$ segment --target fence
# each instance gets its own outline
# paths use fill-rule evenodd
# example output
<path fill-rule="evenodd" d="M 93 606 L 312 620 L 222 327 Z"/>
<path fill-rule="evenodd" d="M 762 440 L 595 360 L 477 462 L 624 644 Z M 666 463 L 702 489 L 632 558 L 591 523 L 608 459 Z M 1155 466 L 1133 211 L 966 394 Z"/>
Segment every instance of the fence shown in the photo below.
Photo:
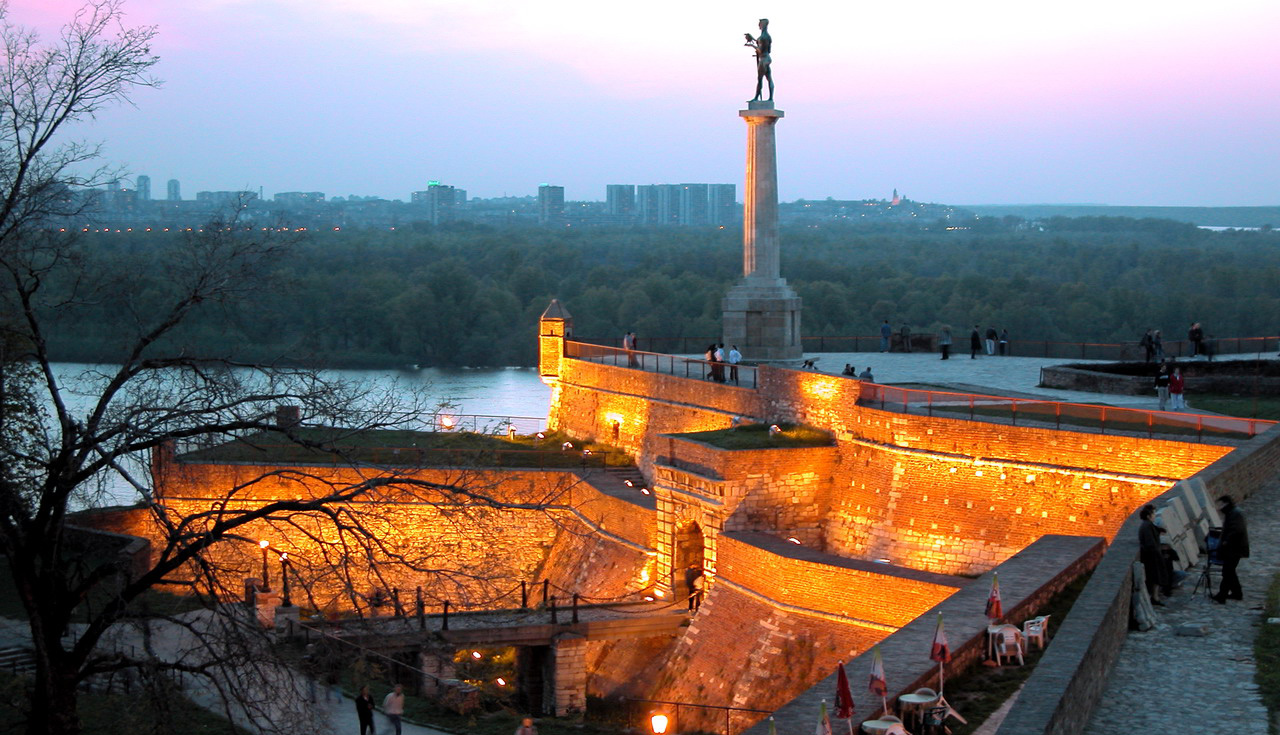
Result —
<path fill-rule="evenodd" d="M 651 726 L 645 715 L 636 718 L 636 709 L 647 710 L 650 718 L 654 716 L 660 716 L 667 719 L 669 732 L 681 732 L 681 708 L 697 712 L 709 710 L 717 714 L 724 712 L 724 735 L 733 735 L 731 717 L 733 713 L 759 714 L 764 715 L 772 714 L 772 710 L 764 710 L 727 706 L 706 705 L 663 700 L 622 698 L 627 707 L 627 724 L 629 732 L 649 732 Z"/>
<path fill-rule="evenodd" d="M 1273 421 L 1083 404 L 893 387 L 864 382 L 858 405 L 911 414 L 1008 422 L 1017 426 L 1018 422 L 1096 429 L 1104 433 L 1108 431 L 1156 435 L 1193 436 L 1201 440 L 1207 436 L 1231 439 L 1252 437 L 1274 425 Z"/>
<path fill-rule="evenodd" d="M 747 365 L 736 365 L 684 357 L 676 355 L 623 349 L 575 341 L 565 343 L 565 356 L 576 359 L 687 378 L 706 379 L 753 389 L 758 386 L 758 371 L 756 367 Z"/>
<path fill-rule="evenodd" d="M 1145 351 L 1137 341 L 1116 343 L 1036 340 L 1015 340 L 1008 343 L 1008 354 L 1014 356 L 1117 361 L 1140 361 L 1145 359 Z M 879 335 L 856 335 L 852 336 L 807 336 L 802 338 L 804 352 L 852 353 L 880 351 L 881 339 Z M 1205 343 L 1213 354 L 1260 354 L 1280 351 L 1280 336 L 1232 337 L 1209 340 Z M 704 351 L 709 343 L 718 342 L 719 338 L 695 337 L 637 337 L 637 346 L 646 348 L 650 353 L 696 354 Z M 1167 357 L 1183 358 L 1192 356 L 1192 346 L 1188 340 L 1171 340 L 1163 342 L 1163 354 Z M 915 351 L 937 351 L 936 335 L 925 333 L 913 333 L 912 344 Z M 622 346 L 620 338 L 576 338 L 581 343 L 616 348 Z M 969 344 L 968 332 L 961 330 L 954 333 L 953 353 L 965 353 Z M 893 351 L 900 351 L 900 335 L 895 333 L 892 338 Z"/>

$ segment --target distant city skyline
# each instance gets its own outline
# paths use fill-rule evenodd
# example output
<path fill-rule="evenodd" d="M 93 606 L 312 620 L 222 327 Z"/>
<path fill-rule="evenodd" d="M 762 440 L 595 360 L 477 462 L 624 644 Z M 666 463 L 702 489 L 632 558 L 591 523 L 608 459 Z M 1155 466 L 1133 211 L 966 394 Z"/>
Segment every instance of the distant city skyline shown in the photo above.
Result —
<path fill-rule="evenodd" d="M 428 0 L 207 0 L 201 3 L 125 0 L 128 24 L 157 24 L 160 89 L 136 92 L 135 107 L 112 108 L 74 134 L 105 143 L 105 159 L 158 182 L 179 179 L 184 190 L 320 191 L 401 199 L 433 180 L 454 182 L 481 198 L 531 193 L 548 180 L 564 186 L 566 200 L 594 199 L 615 182 L 742 181 L 744 130 L 736 114 L 754 90 L 754 66 L 740 35 L 770 16 L 779 107 L 788 113 L 778 130 L 780 196 L 783 200 L 880 198 L 895 186 L 918 200 L 953 203 L 1094 203 L 1148 205 L 1264 205 L 1280 203 L 1280 69 L 1270 58 L 1280 5 L 1263 0 L 1230 0 L 1216 5 L 1151 2 L 1044 4 L 991 0 L 969 5 L 931 1 L 841 7 L 802 2 L 778 9 L 724 2 L 606 6 L 573 0 L 541 5 L 503 1 L 465 4 Z M 8 21 L 37 27 L 48 40 L 81 3 L 77 0 L 10 0 Z"/>

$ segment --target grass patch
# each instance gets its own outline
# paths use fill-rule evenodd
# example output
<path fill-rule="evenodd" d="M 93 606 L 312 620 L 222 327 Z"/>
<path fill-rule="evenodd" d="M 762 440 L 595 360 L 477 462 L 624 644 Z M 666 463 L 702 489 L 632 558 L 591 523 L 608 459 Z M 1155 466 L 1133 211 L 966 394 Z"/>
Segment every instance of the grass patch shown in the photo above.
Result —
<path fill-rule="evenodd" d="M 634 461 L 625 453 L 600 442 L 571 440 L 559 433 L 513 437 L 461 431 L 437 432 L 397 430 L 351 432 L 327 428 L 304 428 L 294 432 L 298 441 L 292 441 L 282 433 L 273 431 L 262 432 L 216 446 L 182 454 L 180 460 L 191 462 L 238 462 L 284 464 L 341 464 L 351 462 L 389 466 L 444 466 L 550 468 L 629 466 Z M 562 447 L 566 440 L 573 445 L 568 451 Z M 590 455 L 584 456 L 583 450 L 590 450 Z"/>
<path fill-rule="evenodd" d="M 946 682 L 946 698 L 957 711 L 968 720 L 968 724 L 961 724 L 955 720 L 948 720 L 953 735 L 969 735 L 986 721 L 1029 677 L 1047 649 L 1047 645 L 1045 650 L 1029 649 L 1024 655 L 1025 665 L 993 667 L 978 665 Z M 1050 616 L 1048 638 L 1050 643 L 1077 598 L 1086 585 L 1091 572 L 1075 580 L 1054 596 L 1038 614 Z"/>
<path fill-rule="evenodd" d="M 160 695 L 158 703 L 150 699 L 153 695 L 149 692 L 116 693 L 110 694 L 81 692 L 78 698 L 78 711 L 84 735 L 135 735 L 139 733 L 181 733 L 193 735 L 220 734 L 248 735 L 247 731 L 229 722 L 224 718 L 197 705 L 166 684 L 162 684 L 167 690 Z M 32 694 L 30 678 L 0 672 L 0 735 L 26 734 L 28 709 Z"/>
<path fill-rule="evenodd" d="M 682 434 L 681 437 L 704 442 L 725 450 L 735 450 L 832 446 L 835 442 L 831 434 L 809 426 L 789 424 L 776 424 L 781 431 L 770 435 L 770 424 L 748 424 L 737 427 L 713 431 L 697 432 Z"/>
<path fill-rule="evenodd" d="M 1280 421 L 1280 397 L 1272 396 L 1247 397 L 1224 394 L 1193 394 L 1188 395 L 1188 402 L 1196 408 L 1226 415 L 1247 418 Z"/>
<path fill-rule="evenodd" d="M 1270 625 L 1263 622 L 1254 641 L 1255 666 L 1255 680 L 1259 687 L 1261 697 L 1269 712 L 1269 732 L 1276 733 L 1277 716 L 1280 712 L 1280 625 Z M 1266 594 L 1265 605 L 1262 619 L 1280 616 L 1280 573 L 1272 578 Z"/>

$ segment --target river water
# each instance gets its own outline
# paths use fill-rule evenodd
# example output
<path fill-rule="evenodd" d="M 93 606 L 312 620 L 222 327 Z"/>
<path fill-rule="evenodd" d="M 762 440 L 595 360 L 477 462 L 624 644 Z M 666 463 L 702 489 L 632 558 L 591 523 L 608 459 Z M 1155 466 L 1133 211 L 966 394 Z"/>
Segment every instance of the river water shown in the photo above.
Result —
<path fill-rule="evenodd" d="M 448 403 L 451 416 L 531 417 L 538 421 L 514 421 L 520 433 L 530 433 L 545 425 L 550 399 L 550 388 L 541 382 L 536 368 L 496 368 L 492 369 L 424 369 L 412 371 L 390 370 L 347 370 L 326 372 L 326 376 L 341 380 L 364 382 L 376 393 L 388 390 L 404 393 L 407 402 L 418 395 L 430 396 L 429 405 Z M 63 387 L 62 398 L 73 416 L 84 417 L 92 410 L 97 393 L 94 385 L 115 371 L 115 367 L 62 363 L 54 366 L 56 376 Z M 91 493 L 91 499 L 76 502 L 77 506 L 132 503 L 137 499 L 136 492 L 120 478 L 105 478 L 99 493 Z M 489 427 L 497 423 L 481 419 L 472 424 L 460 422 L 460 428 Z M 131 465 L 130 472 L 140 472 L 140 465 Z"/>

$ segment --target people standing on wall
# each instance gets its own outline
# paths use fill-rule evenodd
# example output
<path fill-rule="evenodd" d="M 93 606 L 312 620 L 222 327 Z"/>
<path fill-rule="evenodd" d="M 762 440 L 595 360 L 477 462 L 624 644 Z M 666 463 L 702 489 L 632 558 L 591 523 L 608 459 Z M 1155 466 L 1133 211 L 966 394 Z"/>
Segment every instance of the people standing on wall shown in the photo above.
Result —
<path fill-rule="evenodd" d="M 1162 606 L 1161 595 L 1157 593 L 1158 588 L 1166 597 L 1172 592 L 1171 581 L 1167 574 L 1166 565 L 1161 550 L 1159 535 L 1165 531 L 1154 524 L 1155 507 L 1148 503 L 1140 512 L 1141 524 L 1139 528 L 1139 559 L 1144 569 L 1146 589 L 1153 605 Z"/>
<path fill-rule="evenodd" d="M 880 352 L 885 353 L 889 351 L 892 333 L 892 329 L 887 318 L 886 318 L 880 328 L 881 342 L 881 347 Z"/>
<path fill-rule="evenodd" d="M 987 356 L 994 356 L 995 354 L 997 339 L 998 335 L 996 330 L 993 326 L 989 326 L 985 333 L 985 345 Z"/>
<path fill-rule="evenodd" d="M 1203 330 L 1199 322 L 1195 322 L 1191 324 L 1188 333 L 1188 340 L 1191 344 L 1193 357 L 1203 354 L 1202 350 Z"/>
<path fill-rule="evenodd" d="M 738 366 L 742 359 L 742 356 L 736 345 L 732 345 L 728 355 L 728 359 L 730 366 L 730 378 L 737 386 L 739 383 L 739 371 Z"/>
<path fill-rule="evenodd" d="M 701 603 L 703 594 L 704 582 L 704 572 L 701 564 L 690 564 L 685 571 L 685 577 L 686 589 L 688 593 L 688 609 L 691 614 L 696 613 Z"/>
<path fill-rule="evenodd" d="M 1223 570 L 1219 592 L 1211 599 L 1223 605 L 1227 599 L 1242 600 L 1243 594 L 1237 572 L 1237 567 L 1241 559 L 1248 558 L 1250 554 L 1246 520 L 1230 495 L 1222 495 L 1217 502 L 1223 518 L 1223 525 L 1217 554 Z"/>
<path fill-rule="evenodd" d="M 636 349 L 636 336 L 634 331 L 629 331 L 624 335 L 623 342 L 623 347 L 627 354 L 629 367 L 637 367 L 639 363 L 638 359 L 634 353 Z"/>
<path fill-rule="evenodd" d="M 903 323 L 899 331 L 903 351 L 907 353 L 912 352 L 911 345 L 911 330 L 908 324 Z"/>
<path fill-rule="evenodd" d="M 1007 356 L 1009 353 L 1009 336 L 1006 328 L 1002 328 L 999 337 L 999 356 Z"/>
<path fill-rule="evenodd" d="M 979 326 L 975 324 L 971 333 L 970 338 L 971 359 L 976 359 L 976 356 L 981 349 L 981 344 L 982 340 Z"/>
<path fill-rule="evenodd" d="M 1169 387 L 1171 380 L 1169 369 L 1167 364 L 1161 364 L 1154 381 L 1154 385 L 1157 393 L 1159 404 L 1159 410 L 1166 410 L 1169 397 Z"/>
<path fill-rule="evenodd" d="M 943 361 L 949 359 L 949 355 L 953 340 L 951 329 L 949 325 L 944 325 L 939 336 L 939 345 L 942 357 L 941 358 Z"/>
<path fill-rule="evenodd" d="M 719 343 L 714 352 L 714 359 L 718 364 L 718 382 L 722 383 L 726 382 L 726 374 L 724 365 L 727 361 L 727 357 L 725 352 L 723 343 Z"/>
<path fill-rule="evenodd" d="M 360 735 L 365 735 L 366 731 L 371 735 L 375 735 L 374 720 L 373 721 L 374 702 L 367 685 L 361 687 L 358 695 L 355 700 L 355 704 L 358 717 L 360 731 Z"/>
<path fill-rule="evenodd" d="M 1155 353 L 1155 346 L 1152 329 L 1148 328 L 1140 340 L 1139 345 L 1144 351 L 1144 363 L 1150 363 L 1153 361 Z"/>
<path fill-rule="evenodd" d="M 1180 368 L 1175 366 L 1172 374 L 1169 378 L 1169 388 L 1170 406 L 1171 410 L 1184 410 L 1187 408 L 1184 397 L 1185 381 Z"/>
<path fill-rule="evenodd" d="M 1160 330 L 1155 330 L 1152 337 L 1154 353 L 1154 358 L 1157 363 L 1160 363 L 1164 361 L 1164 351 L 1162 338 Z"/>
<path fill-rule="evenodd" d="M 401 735 L 402 729 L 402 720 L 404 709 L 404 701 L 403 686 L 397 683 L 392 691 L 388 693 L 384 699 L 383 706 L 384 713 L 392 725 L 394 731 L 394 735 Z"/>

